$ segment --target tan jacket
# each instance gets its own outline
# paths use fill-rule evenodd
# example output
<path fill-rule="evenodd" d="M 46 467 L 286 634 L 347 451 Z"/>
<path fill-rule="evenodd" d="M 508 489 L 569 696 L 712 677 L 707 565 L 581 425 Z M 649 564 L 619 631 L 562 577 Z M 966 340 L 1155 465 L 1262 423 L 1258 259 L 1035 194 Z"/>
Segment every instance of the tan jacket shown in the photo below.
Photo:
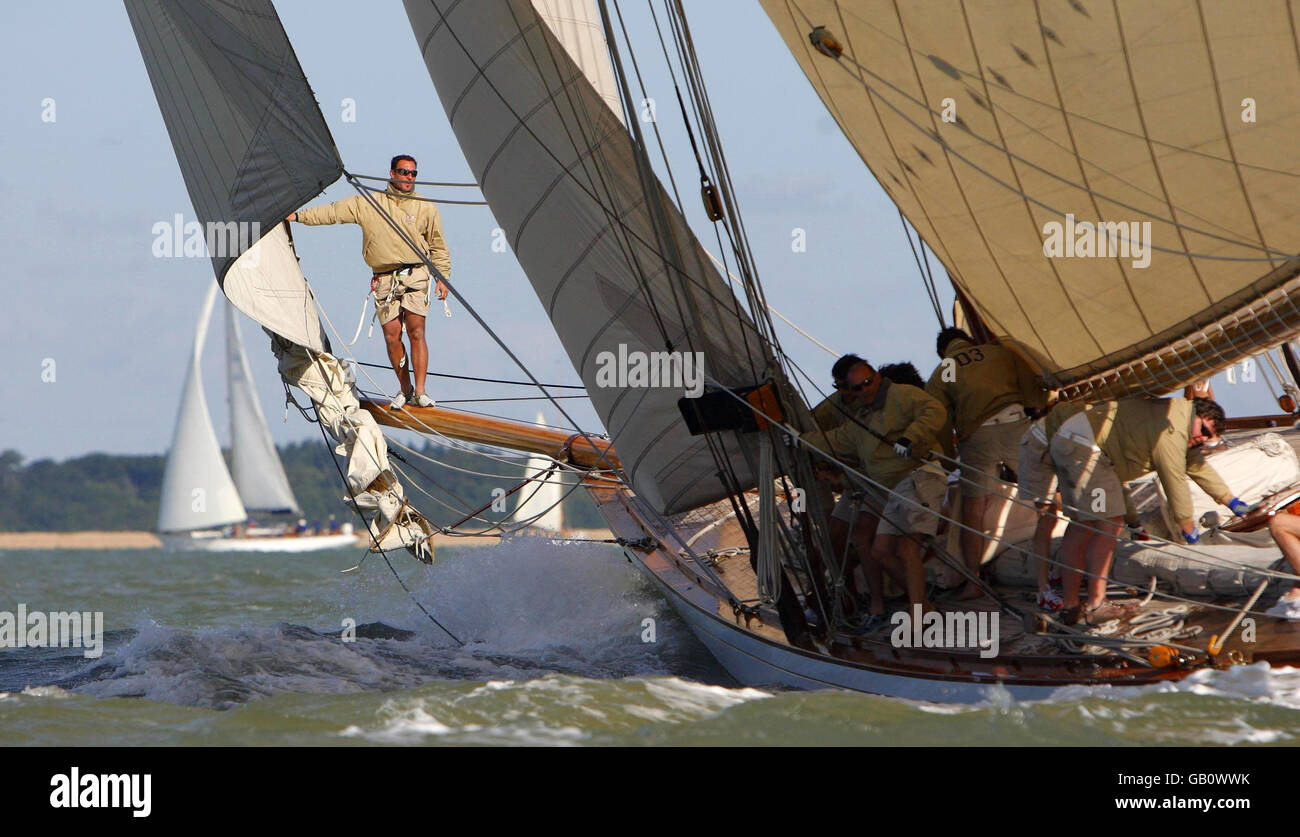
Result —
<path fill-rule="evenodd" d="M 890 489 L 923 463 L 917 457 L 940 449 L 938 438 L 946 423 L 946 415 L 941 404 L 920 388 L 883 379 L 875 400 L 856 416 L 857 420 L 889 441 L 884 442 L 855 422 L 848 421 L 830 430 L 809 431 L 800 436 L 811 444 L 839 457 L 857 456 L 862 471 L 870 478 Z M 912 441 L 913 457 L 905 458 L 895 453 L 891 444 L 901 436 Z"/>
<path fill-rule="evenodd" d="M 810 410 L 811 416 L 817 427 L 823 430 L 828 430 L 846 422 L 846 415 L 853 415 L 857 411 L 846 404 L 843 391 L 835 391 Z"/>
<path fill-rule="evenodd" d="M 444 278 L 450 276 L 450 260 L 438 209 L 429 200 L 420 200 L 418 195 L 400 193 L 390 184 L 386 192 L 372 192 L 369 196 L 418 244 L 423 244 L 426 249 L 424 254 L 415 253 L 364 196 L 359 194 L 325 205 L 299 210 L 297 216 L 298 222 L 309 225 L 355 223 L 361 225 L 363 236 L 363 258 L 375 274 L 387 273 L 407 265 L 420 263 L 421 255 L 426 255 Z"/>
<path fill-rule="evenodd" d="M 1192 499 L 1186 481 L 1189 477 L 1217 502 L 1224 505 L 1235 496 L 1214 469 L 1205 460 L 1201 450 L 1187 448 L 1195 415 L 1193 402 L 1185 398 L 1155 399 L 1135 397 L 1089 405 L 1086 410 L 1097 444 L 1110 459 L 1120 480 L 1126 482 L 1155 470 L 1168 501 L 1171 514 L 1186 531 L 1194 524 Z"/>
<path fill-rule="evenodd" d="M 945 361 L 935 369 L 926 385 L 926 391 L 940 402 L 951 415 L 959 440 L 965 440 L 987 420 L 1005 408 L 1017 403 L 1036 409 L 1046 405 L 1047 393 L 1034 370 L 1016 353 L 1004 347 L 992 344 L 975 345 L 963 339 L 951 340 L 945 353 Z M 952 380 L 944 380 L 947 368 L 952 371 L 946 376 Z"/>

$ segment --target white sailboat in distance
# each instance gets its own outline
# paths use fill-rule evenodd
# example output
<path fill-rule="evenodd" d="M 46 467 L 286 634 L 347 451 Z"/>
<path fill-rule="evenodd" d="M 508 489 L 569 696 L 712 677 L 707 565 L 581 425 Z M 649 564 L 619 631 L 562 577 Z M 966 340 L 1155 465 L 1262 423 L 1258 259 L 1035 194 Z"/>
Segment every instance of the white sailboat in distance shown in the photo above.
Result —
<path fill-rule="evenodd" d="M 511 521 L 528 533 L 558 536 L 565 530 L 562 503 L 564 496 L 564 486 L 560 473 L 556 471 L 551 460 L 537 455 L 530 456 L 525 467 L 525 477 L 533 481 L 518 492 L 518 497 Z M 546 426 L 545 415 L 539 410 L 535 423 L 539 426 Z"/>
<path fill-rule="evenodd" d="M 226 353 L 232 442 L 231 469 L 226 468 L 204 395 L 200 367 L 201 355 L 218 289 L 214 281 L 202 309 L 162 485 L 157 529 L 167 549 L 224 552 L 302 552 L 353 546 L 357 543 L 350 523 L 333 532 L 310 534 L 290 524 L 261 527 L 248 525 L 250 512 L 273 514 L 300 514 L 300 510 L 273 444 L 268 427 L 254 391 L 233 308 L 227 303 Z"/>

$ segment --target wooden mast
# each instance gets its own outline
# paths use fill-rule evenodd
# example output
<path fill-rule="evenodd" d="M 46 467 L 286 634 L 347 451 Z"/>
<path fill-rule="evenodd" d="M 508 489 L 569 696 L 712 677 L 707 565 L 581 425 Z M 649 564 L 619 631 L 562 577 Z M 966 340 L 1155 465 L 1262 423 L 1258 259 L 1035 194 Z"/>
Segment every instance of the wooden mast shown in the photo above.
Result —
<path fill-rule="evenodd" d="M 621 469 L 621 463 L 610 440 L 593 436 L 591 442 L 581 434 L 504 419 L 487 417 L 439 407 L 418 407 L 408 404 L 398 411 L 389 409 L 388 403 L 362 398 L 360 403 L 380 424 L 425 433 L 432 431 L 467 442 L 486 444 L 545 455 L 562 462 L 589 469 Z"/>

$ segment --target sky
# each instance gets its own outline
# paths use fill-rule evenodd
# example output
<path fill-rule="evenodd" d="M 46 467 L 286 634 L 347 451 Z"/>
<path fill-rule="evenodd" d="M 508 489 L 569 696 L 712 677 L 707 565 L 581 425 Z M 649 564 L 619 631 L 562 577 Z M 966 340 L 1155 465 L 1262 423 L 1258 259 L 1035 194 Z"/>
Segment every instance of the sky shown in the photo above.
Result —
<path fill-rule="evenodd" d="M 0 4 L 0 103 L 4 117 L 0 138 L 0 402 L 0 449 L 14 448 L 28 460 L 69 458 L 92 452 L 158 454 L 168 449 L 202 300 L 213 278 L 210 259 L 154 256 L 155 223 L 194 215 L 126 13 L 121 3 L 84 0 Z M 895 208 L 839 131 L 756 2 L 748 0 L 687 0 L 686 7 L 752 249 L 770 304 L 838 353 L 854 351 L 879 364 L 909 359 L 926 375 L 934 366 L 935 321 Z M 392 154 L 417 156 L 421 180 L 473 180 L 429 78 L 400 2 L 278 1 L 277 8 L 348 170 L 384 176 Z M 579 383 L 514 255 L 492 250 L 495 222 L 487 206 L 441 206 L 456 287 L 544 382 Z M 371 276 L 361 259 L 359 227 L 294 227 L 301 264 L 334 328 L 351 340 Z M 623 2 L 623 10 L 683 191 L 688 219 L 706 244 L 714 239 L 695 197 L 694 165 L 645 4 Z M 432 372 L 520 380 L 520 372 L 463 310 L 447 319 L 434 307 L 427 328 Z M 259 395 L 277 443 L 321 438 L 295 411 L 284 422 L 283 393 L 265 335 L 245 317 L 241 328 Z M 442 403 L 531 421 L 542 402 L 447 404 L 462 399 L 533 395 L 527 389 L 430 378 L 430 392 Z M 219 323 L 213 323 L 204 359 L 204 380 L 219 439 L 229 441 Z M 1264 383 L 1229 385 L 1220 374 L 1214 388 L 1230 415 L 1273 412 Z M 778 322 L 783 347 L 825 388 L 832 356 Z M 386 363 L 378 328 L 352 348 L 359 360 Z M 585 401 L 563 402 L 585 430 L 601 430 Z M 476 190 L 421 188 L 428 197 L 477 200 Z M 346 183 L 336 183 L 310 206 L 354 194 Z M 950 313 L 952 294 L 937 263 L 941 297 Z M 393 373 L 372 369 L 376 381 L 394 392 Z M 345 99 L 354 101 L 355 121 L 345 121 Z M 555 409 L 545 407 L 547 421 L 560 423 Z M 791 246 L 802 230 L 805 249 Z"/>

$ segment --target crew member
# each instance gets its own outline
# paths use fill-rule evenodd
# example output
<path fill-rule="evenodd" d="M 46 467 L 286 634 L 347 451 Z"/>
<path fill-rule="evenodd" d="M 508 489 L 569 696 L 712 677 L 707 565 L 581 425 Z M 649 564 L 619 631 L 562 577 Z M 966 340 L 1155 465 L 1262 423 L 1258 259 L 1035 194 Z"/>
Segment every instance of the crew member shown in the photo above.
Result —
<path fill-rule="evenodd" d="M 1166 496 L 1169 510 L 1185 543 L 1194 544 L 1199 540 L 1187 478 L 1191 478 L 1211 497 L 1241 516 L 1248 506 L 1234 495 L 1213 468 L 1205 462 L 1200 445 L 1216 443 L 1225 421 L 1223 408 L 1211 400 L 1129 398 L 1095 403 L 1063 420 L 1048 441 L 1050 455 L 1071 524 L 1062 543 L 1064 619 L 1069 624 L 1081 619 L 1095 625 L 1112 618 L 1127 618 L 1137 609 L 1135 604 L 1122 605 L 1105 600 L 1106 585 L 1125 512 L 1123 483 L 1155 470 Z M 1087 599 L 1081 606 L 1079 586 L 1086 567 Z"/>
<path fill-rule="evenodd" d="M 961 464 L 962 519 L 961 548 L 970 577 L 956 598 L 964 600 L 983 595 L 976 582 L 987 540 L 983 523 L 989 496 L 998 484 L 1001 466 L 1011 468 L 1017 465 L 1019 444 L 1030 423 L 1029 412 L 1045 407 L 1047 394 L 1034 370 L 1015 352 L 995 344 L 977 344 L 966 332 L 957 328 L 944 328 L 938 335 L 936 349 L 942 360 L 926 384 L 926 391 L 946 407 L 955 431 Z"/>
<path fill-rule="evenodd" d="M 435 402 L 425 391 L 428 357 L 424 331 L 429 304 L 431 274 L 421 259 L 427 257 L 441 275 L 436 284 L 437 299 L 444 300 L 449 292 L 442 279 L 450 276 L 450 260 L 437 206 L 414 191 L 418 163 L 409 155 L 399 155 L 391 159 L 389 184 L 385 192 L 352 196 L 336 202 L 291 213 L 286 219 L 309 225 L 352 223 L 361 225 L 363 236 L 363 258 L 372 270 L 371 290 L 375 299 L 377 317 L 382 325 L 388 356 L 399 381 L 399 394 L 390 402 L 390 409 L 401 409 L 408 401 L 420 407 L 433 407 Z M 410 344 L 410 364 L 405 364 L 406 354 L 401 337 L 404 325 Z M 396 224 L 416 246 L 415 250 L 391 225 Z"/>
<path fill-rule="evenodd" d="M 815 446 L 825 444 L 835 456 L 856 455 L 863 473 L 871 483 L 858 486 L 866 491 L 889 491 L 869 554 L 863 562 L 870 588 L 870 613 L 884 614 L 883 572 L 888 571 L 904 585 L 911 603 L 931 607 L 925 599 L 921 536 L 935 534 L 946 489 L 946 473 L 928 458 L 941 447 L 937 438 L 946 423 L 943 406 L 923 390 L 910 385 L 895 384 L 864 362 L 849 369 L 846 385 L 862 408 L 854 418 L 829 431 L 810 431 L 801 437 Z"/>

